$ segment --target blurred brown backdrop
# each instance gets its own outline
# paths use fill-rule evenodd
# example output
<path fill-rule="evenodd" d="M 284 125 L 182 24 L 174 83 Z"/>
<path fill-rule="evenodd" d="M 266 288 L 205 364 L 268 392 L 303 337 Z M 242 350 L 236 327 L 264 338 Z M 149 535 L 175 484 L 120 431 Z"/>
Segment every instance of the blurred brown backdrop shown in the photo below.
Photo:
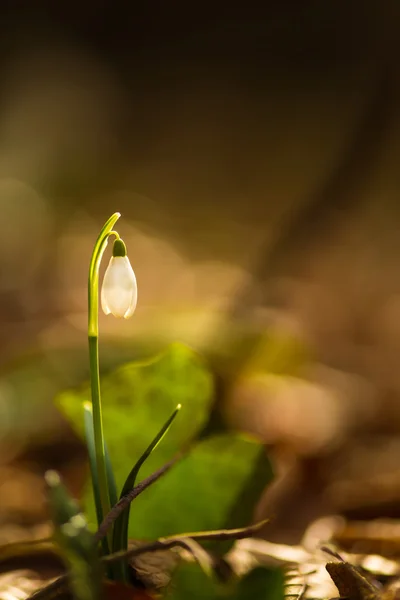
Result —
<path fill-rule="evenodd" d="M 267 2 L 260 8 L 256 3 L 110 2 L 86 3 L 60 2 L 3 2 L 0 8 L 0 197 L 2 234 L 0 238 L 0 352 L 1 358 L 0 407 L 4 462 L 28 441 L 57 440 L 62 427 L 50 405 L 55 392 L 86 377 L 86 277 L 91 248 L 101 224 L 117 209 L 124 215 L 119 230 L 126 241 L 139 284 L 139 304 L 134 319 L 123 323 L 101 317 L 101 334 L 114 352 L 111 363 L 130 356 L 137 337 L 187 341 L 207 353 L 234 327 L 279 328 L 299 338 L 313 355 L 300 378 L 285 381 L 286 388 L 272 391 L 269 410 L 258 404 L 260 388 L 241 387 L 232 404 L 239 412 L 243 402 L 255 402 L 248 422 L 270 440 L 308 456 L 345 443 L 355 430 L 384 436 L 400 431 L 398 350 L 400 346 L 399 182 L 400 124 L 400 8 L 396 0 Z"/>

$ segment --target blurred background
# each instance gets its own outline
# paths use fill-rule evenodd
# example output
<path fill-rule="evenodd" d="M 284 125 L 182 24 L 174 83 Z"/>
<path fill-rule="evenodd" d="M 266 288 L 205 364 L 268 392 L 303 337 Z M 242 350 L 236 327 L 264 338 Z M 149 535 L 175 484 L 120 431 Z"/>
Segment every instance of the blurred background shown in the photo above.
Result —
<path fill-rule="evenodd" d="M 59 468 L 77 494 L 84 479 L 81 444 L 52 405 L 55 394 L 88 378 L 86 338 L 88 261 L 100 227 L 115 210 L 123 213 L 118 230 L 126 242 L 139 287 L 139 304 L 133 319 L 123 322 L 100 315 L 102 366 L 104 370 L 177 341 L 186 342 L 205 355 L 221 384 L 216 400 L 229 427 L 243 427 L 264 437 L 278 476 L 260 510 L 275 517 L 266 534 L 271 539 L 294 542 L 315 517 L 333 513 L 360 516 L 400 516 L 400 237 L 400 71 L 400 7 L 397 0 L 312 0 L 237 4 L 148 1 L 140 3 L 15 0 L 0 5 L 0 359 L 0 542 L 46 519 L 41 475 L 47 467 Z"/>

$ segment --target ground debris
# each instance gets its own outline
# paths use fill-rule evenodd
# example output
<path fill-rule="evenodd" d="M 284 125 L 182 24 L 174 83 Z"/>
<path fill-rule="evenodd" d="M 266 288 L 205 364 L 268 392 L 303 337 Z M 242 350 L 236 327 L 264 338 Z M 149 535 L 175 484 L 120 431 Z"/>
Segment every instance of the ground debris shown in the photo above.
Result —
<path fill-rule="evenodd" d="M 229 555 L 229 561 L 235 570 L 242 573 L 259 564 L 270 566 L 283 566 L 286 576 L 286 584 L 285 595 L 288 600 L 304 599 L 311 600 L 327 600 L 340 597 L 350 600 L 400 600 L 400 558 L 399 521 L 377 520 L 365 522 L 348 522 L 341 517 L 332 516 L 317 520 L 307 529 L 301 543 L 296 546 L 271 543 L 265 540 L 250 538 L 238 541 Z M 375 550 L 390 549 L 390 556 L 384 556 Z M 372 550 L 370 554 L 359 552 L 364 546 Z M 342 549 L 342 541 L 347 551 Z"/>
<path fill-rule="evenodd" d="M 23 569 L 0 574 L 0 600 L 24 600 L 47 583 L 40 578 L 38 574 L 31 570 Z"/>

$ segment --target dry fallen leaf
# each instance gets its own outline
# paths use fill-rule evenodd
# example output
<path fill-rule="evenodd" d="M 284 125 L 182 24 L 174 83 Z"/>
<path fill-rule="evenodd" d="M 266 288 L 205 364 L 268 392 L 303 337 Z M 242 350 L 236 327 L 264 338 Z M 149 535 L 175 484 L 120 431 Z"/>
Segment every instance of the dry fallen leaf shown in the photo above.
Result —
<path fill-rule="evenodd" d="M 24 600 L 41 587 L 46 583 L 43 580 L 39 578 L 38 574 L 30 570 L 17 570 L 6 573 L 0 574 L 0 600 Z"/>

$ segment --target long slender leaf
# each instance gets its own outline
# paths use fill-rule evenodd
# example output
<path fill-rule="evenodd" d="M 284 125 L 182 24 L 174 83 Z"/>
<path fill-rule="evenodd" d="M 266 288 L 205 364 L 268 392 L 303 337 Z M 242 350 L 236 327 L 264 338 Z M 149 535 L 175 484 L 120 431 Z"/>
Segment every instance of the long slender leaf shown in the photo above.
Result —
<path fill-rule="evenodd" d="M 120 502 L 134 487 L 139 471 L 144 463 L 161 441 L 171 426 L 181 408 L 180 403 L 169 418 L 133 467 L 126 480 L 120 495 Z M 114 552 L 118 552 L 122 550 L 126 550 L 128 546 L 128 533 L 130 513 L 130 503 L 115 522 L 112 546 Z M 123 581 L 128 582 L 128 572 L 126 564 L 121 564 L 121 577 Z"/>
<path fill-rule="evenodd" d="M 107 476 L 109 494 L 110 498 L 110 503 L 112 507 L 117 503 L 118 499 L 116 484 L 114 473 L 110 457 L 108 450 L 107 444 L 105 441 L 105 456 Z"/>
<path fill-rule="evenodd" d="M 92 415 L 92 411 L 90 403 L 84 403 L 83 407 L 84 409 L 84 422 L 86 439 L 89 458 L 89 463 L 91 475 L 91 479 L 97 519 L 98 524 L 101 523 L 104 517 L 100 497 L 96 458 L 94 438 L 94 433 Z"/>
<path fill-rule="evenodd" d="M 92 413 L 92 408 L 90 402 L 85 402 L 83 406 L 84 408 L 84 422 L 87 445 L 88 451 L 93 493 L 96 511 L 97 520 L 100 525 L 104 519 L 100 496 L 95 448 L 94 437 L 94 433 Z M 106 448 L 106 463 L 109 467 L 111 478 L 109 481 L 110 490 L 116 499 L 116 494 L 115 481 L 112 472 L 111 465 Z M 110 546 L 107 537 L 104 537 L 101 541 L 103 555 L 110 555 Z M 111 569 L 108 569 L 108 576 L 112 579 L 112 574 Z"/>
<path fill-rule="evenodd" d="M 96 456 L 94 442 L 93 417 L 91 402 L 85 402 L 83 406 L 84 413 L 85 429 L 86 436 L 89 454 L 90 468 L 94 488 L 98 489 L 98 482 L 96 464 Z M 110 496 L 110 503 L 112 507 L 118 502 L 117 487 L 112 466 L 111 461 L 106 442 L 104 442 L 104 451 L 106 462 L 108 488 L 108 492 Z M 97 520 L 98 518 L 103 516 L 99 499 L 95 498 Z M 99 507 L 101 511 L 97 511 Z"/>

